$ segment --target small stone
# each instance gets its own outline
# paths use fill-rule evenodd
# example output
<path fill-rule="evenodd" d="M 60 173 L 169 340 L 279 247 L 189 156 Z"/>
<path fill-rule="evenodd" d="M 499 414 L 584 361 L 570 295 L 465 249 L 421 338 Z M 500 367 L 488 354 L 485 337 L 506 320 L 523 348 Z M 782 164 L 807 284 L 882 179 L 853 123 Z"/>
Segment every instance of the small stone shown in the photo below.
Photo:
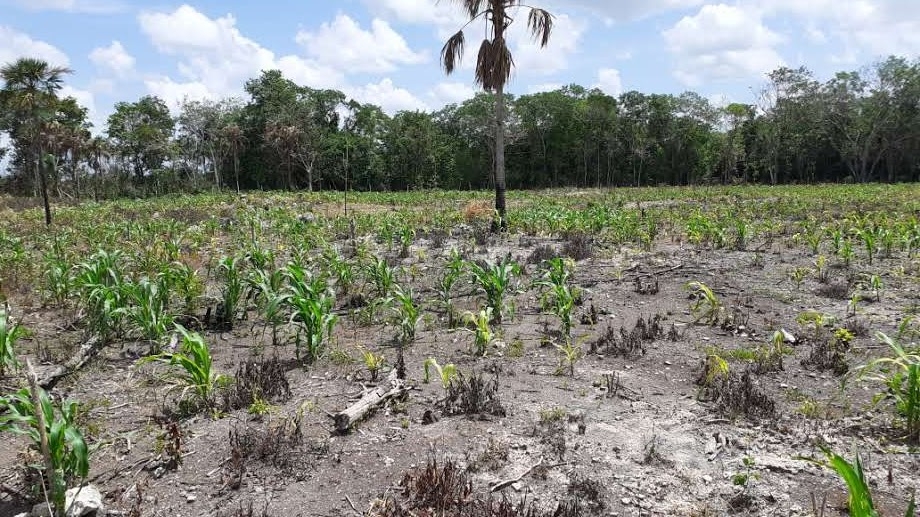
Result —
<path fill-rule="evenodd" d="M 632 499 L 627 497 L 625 497 L 621 499 L 621 503 L 624 505 L 631 505 L 632 503 Z"/>
<path fill-rule="evenodd" d="M 189 493 L 189 494 L 186 495 L 186 499 L 187 503 L 191 503 L 196 501 L 197 500 L 197 496 L 194 494 Z"/>
<path fill-rule="evenodd" d="M 702 478 L 703 481 L 708 484 L 711 483 L 712 483 L 713 479 L 712 476 L 708 475 L 704 475 Z"/>

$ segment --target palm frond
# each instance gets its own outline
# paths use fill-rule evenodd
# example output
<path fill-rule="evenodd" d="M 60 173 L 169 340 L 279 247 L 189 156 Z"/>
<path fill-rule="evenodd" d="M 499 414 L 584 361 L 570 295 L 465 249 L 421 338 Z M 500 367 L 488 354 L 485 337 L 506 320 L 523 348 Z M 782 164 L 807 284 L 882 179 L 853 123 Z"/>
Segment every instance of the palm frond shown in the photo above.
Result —
<path fill-rule="evenodd" d="M 509 78 L 514 65 L 512 54 L 505 40 L 501 38 L 492 40 L 484 39 L 480 47 L 475 74 L 475 79 L 478 84 L 482 85 L 484 89 L 493 91 L 504 86 Z"/>
<path fill-rule="evenodd" d="M 448 39 L 441 51 L 441 62 L 445 71 L 449 76 L 456 68 L 462 59 L 465 42 L 465 37 L 463 31 L 461 30 Z"/>
<path fill-rule="evenodd" d="M 545 47 L 548 43 L 553 27 L 553 16 L 546 10 L 538 8 L 531 8 L 528 19 L 528 27 L 534 39 L 539 41 L 541 47 Z"/>

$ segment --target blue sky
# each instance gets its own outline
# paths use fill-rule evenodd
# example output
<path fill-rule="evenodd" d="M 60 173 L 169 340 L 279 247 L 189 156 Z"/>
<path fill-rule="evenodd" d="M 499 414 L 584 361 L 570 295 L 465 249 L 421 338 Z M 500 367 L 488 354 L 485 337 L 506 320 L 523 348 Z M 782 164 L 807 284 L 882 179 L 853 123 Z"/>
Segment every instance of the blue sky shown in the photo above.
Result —
<path fill-rule="evenodd" d="M 438 56 L 443 40 L 463 24 L 462 14 L 447 0 L 303 0 L 144 2 L 119 0 L 0 0 L 0 63 L 29 54 L 75 69 L 64 91 L 88 106 L 99 131 L 116 101 L 132 101 L 147 93 L 161 96 L 174 110 L 184 98 L 194 99 L 239 96 L 245 80 L 268 68 L 280 68 L 289 78 L 308 86 L 337 88 L 359 101 L 376 103 L 391 113 L 401 109 L 433 109 L 470 97 L 474 91 L 469 60 L 449 78 L 439 69 Z M 556 27 L 548 48 L 538 49 L 525 34 L 526 13 L 520 13 L 512 35 L 512 47 L 518 66 L 509 90 L 524 94 L 573 83 L 600 88 L 613 95 L 634 89 L 649 93 L 678 93 L 691 89 L 717 102 L 753 102 L 767 72 L 779 66 L 808 66 L 823 79 L 836 70 L 853 70 L 893 53 L 915 58 L 920 50 L 920 0 L 739 0 L 721 3 L 702 0 L 543 0 L 540 4 L 556 14 Z M 471 26 L 467 34 L 471 58 L 475 53 L 482 26 Z"/>

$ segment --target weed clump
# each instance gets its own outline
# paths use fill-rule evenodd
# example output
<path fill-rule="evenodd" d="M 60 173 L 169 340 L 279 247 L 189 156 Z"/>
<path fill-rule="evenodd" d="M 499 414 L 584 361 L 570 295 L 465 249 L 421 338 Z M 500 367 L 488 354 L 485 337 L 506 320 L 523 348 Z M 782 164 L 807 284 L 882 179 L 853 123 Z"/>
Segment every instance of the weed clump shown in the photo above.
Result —
<path fill-rule="evenodd" d="M 595 252 L 595 243 L 593 239 L 585 233 L 577 232 L 573 232 L 564 236 L 564 243 L 561 251 L 562 255 L 566 256 L 576 261 L 580 261 L 588 259 L 594 256 Z"/>
<path fill-rule="evenodd" d="M 516 502 L 504 496 L 499 499 L 492 496 L 484 497 L 473 492 L 472 483 L 467 472 L 449 458 L 441 462 L 430 458 L 425 466 L 407 472 L 399 484 L 400 490 L 395 496 L 389 495 L 373 502 L 369 514 L 374 517 L 408 517 L 434 515 L 441 517 L 576 517 L 583 514 L 580 510 L 581 505 L 577 499 L 579 488 L 575 487 L 575 495 L 566 498 L 553 511 L 543 511 L 535 504 L 524 498 Z"/>
<path fill-rule="evenodd" d="M 262 361 L 247 361 L 239 365 L 233 385 L 222 393 L 224 411 L 246 408 L 258 403 L 283 403 L 291 397 L 291 390 L 283 363 L 277 357 Z"/>
<path fill-rule="evenodd" d="M 631 330 L 627 331 L 624 327 L 620 327 L 619 331 L 614 331 L 613 327 L 608 326 L 602 334 L 594 341 L 590 343 L 589 353 L 600 353 L 617 357 L 634 358 L 646 355 L 646 344 L 666 337 L 671 340 L 677 340 L 679 334 L 673 326 L 666 333 L 662 324 L 663 317 L 659 314 L 646 320 L 640 316 Z"/>
<path fill-rule="evenodd" d="M 773 417 L 776 413 L 775 401 L 755 384 L 749 369 L 741 373 L 730 370 L 724 359 L 711 354 L 704 363 L 697 381 L 701 388 L 700 395 L 702 399 L 711 401 L 718 413 L 734 418 L 743 415 L 750 419 L 764 419 Z"/>
<path fill-rule="evenodd" d="M 456 376 L 447 386 L 447 394 L 441 405 L 444 415 L 477 415 L 484 416 L 488 415 L 502 417 L 507 416 L 507 412 L 498 396 L 499 388 L 497 376 L 490 380 L 484 380 L 482 375 L 477 373 L 467 377 L 459 371 Z"/>

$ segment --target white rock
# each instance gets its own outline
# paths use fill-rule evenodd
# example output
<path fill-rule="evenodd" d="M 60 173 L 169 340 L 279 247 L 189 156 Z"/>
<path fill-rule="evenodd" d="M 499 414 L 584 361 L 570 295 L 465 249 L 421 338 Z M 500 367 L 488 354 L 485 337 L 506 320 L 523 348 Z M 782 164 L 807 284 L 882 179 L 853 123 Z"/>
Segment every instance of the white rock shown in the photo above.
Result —
<path fill-rule="evenodd" d="M 105 515 L 104 507 L 102 502 L 103 497 L 99 490 L 92 485 L 87 485 L 81 488 L 72 488 L 66 492 L 66 505 L 68 509 L 67 517 L 81 517 L 89 515 L 94 515 L 98 517 Z"/>

